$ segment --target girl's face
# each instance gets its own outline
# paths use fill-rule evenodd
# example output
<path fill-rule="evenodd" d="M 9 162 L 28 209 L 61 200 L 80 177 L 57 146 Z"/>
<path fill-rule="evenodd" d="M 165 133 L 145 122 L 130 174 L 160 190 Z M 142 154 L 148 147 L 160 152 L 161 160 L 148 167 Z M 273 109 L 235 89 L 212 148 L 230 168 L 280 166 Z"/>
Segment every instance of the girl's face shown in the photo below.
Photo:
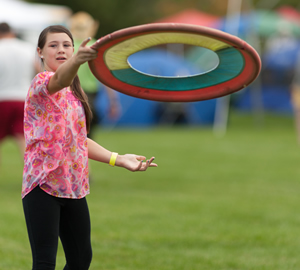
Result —
<path fill-rule="evenodd" d="M 46 39 L 45 45 L 44 45 L 43 49 L 39 48 L 37 49 L 39 56 L 43 59 L 44 67 L 47 71 L 51 71 L 55 72 L 59 66 L 65 62 L 72 57 L 74 50 L 72 43 L 72 41 L 69 36 L 65 33 L 48 33 Z"/>

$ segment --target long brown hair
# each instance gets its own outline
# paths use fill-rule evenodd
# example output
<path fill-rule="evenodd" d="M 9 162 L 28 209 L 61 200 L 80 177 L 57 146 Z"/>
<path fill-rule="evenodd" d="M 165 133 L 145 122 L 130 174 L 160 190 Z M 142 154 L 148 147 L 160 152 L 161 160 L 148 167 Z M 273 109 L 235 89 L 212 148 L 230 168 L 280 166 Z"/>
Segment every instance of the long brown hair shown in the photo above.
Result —
<path fill-rule="evenodd" d="M 89 133 L 91 124 L 91 120 L 93 116 L 92 113 L 88 100 L 87 96 L 82 89 L 78 75 L 76 75 L 71 85 L 70 86 L 73 93 L 81 102 L 84 108 L 85 113 L 86 117 L 86 123 L 87 133 Z M 53 25 L 44 29 L 40 34 L 38 41 L 38 47 L 42 50 L 45 45 L 48 32 L 49 33 L 64 33 L 68 35 L 72 41 L 73 46 L 74 48 L 74 41 L 71 33 L 68 29 L 63 26 L 59 25 Z"/>

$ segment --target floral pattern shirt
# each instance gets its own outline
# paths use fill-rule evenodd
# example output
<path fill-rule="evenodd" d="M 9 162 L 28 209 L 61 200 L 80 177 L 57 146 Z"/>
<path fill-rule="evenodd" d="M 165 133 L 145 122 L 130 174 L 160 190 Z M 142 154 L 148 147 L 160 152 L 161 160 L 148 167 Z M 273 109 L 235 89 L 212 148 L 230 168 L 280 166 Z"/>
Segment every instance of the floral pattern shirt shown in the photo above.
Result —
<path fill-rule="evenodd" d="M 42 189 L 49 194 L 57 197 L 78 199 L 84 197 L 89 193 L 87 136 L 85 114 L 84 109 L 81 103 L 73 94 L 69 87 L 63 89 L 52 95 L 49 94 L 47 87 L 49 80 L 54 73 L 46 71 L 36 75 L 32 82 L 28 92 L 25 104 L 24 119 L 24 129 L 26 145 L 24 164 L 22 192 L 22 199 L 38 185 Z"/>

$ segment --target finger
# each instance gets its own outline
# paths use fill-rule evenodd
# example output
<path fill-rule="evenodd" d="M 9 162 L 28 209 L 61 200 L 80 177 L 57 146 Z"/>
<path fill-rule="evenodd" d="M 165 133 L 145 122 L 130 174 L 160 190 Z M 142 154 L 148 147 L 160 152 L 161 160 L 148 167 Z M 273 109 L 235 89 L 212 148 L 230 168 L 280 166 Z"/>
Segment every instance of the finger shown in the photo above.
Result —
<path fill-rule="evenodd" d="M 152 163 L 155 158 L 156 157 L 152 157 L 149 161 L 150 165 Z"/>
<path fill-rule="evenodd" d="M 144 165 L 144 168 L 143 168 L 145 172 L 149 166 L 150 162 L 148 159 Z"/>
<path fill-rule="evenodd" d="M 142 161 L 146 159 L 146 157 L 144 156 L 137 156 L 136 159 L 140 161 Z"/>
<path fill-rule="evenodd" d="M 86 51 L 81 51 L 81 58 L 85 61 L 89 61 L 97 58 L 97 54 L 98 52 L 91 49 L 92 50 Z"/>
<path fill-rule="evenodd" d="M 145 171 L 149 168 L 147 167 L 155 167 L 159 166 L 155 163 L 150 163 L 150 160 L 146 161 L 148 162 L 143 162 L 141 167 L 140 167 L 139 171 Z"/>
<path fill-rule="evenodd" d="M 96 59 L 98 55 L 98 51 L 94 51 L 94 50 L 90 52 L 89 53 L 89 58 L 94 59 Z"/>
<path fill-rule="evenodd" d="M 155 157 L 150 158 L 152 159 L 146 160 L 148 161 L 144 163 L 143 166 L 143 170 L 146 171 L 148 167 L 157 167 L 157 164 L 156 163 L 152 163 L 155 158 Z"/>
<path fill-rule="evenodd" d="M 137 171 L 141 170 L 143 163 L 144 162 L 140 161 L 139 166 L 134 170 Z"/>
<path fill-rule="evenodd" d="M 151 167 L 157 167 L 159 166 L 155 163 L 152 163 L 148 166 Z"/>
<path fill-rule="evenodd" d="M 149 163 L 149 167 L 157 167 L 157 164 L 150 161 Z"/>
<path fill-rule="evenodd" d="M 145 171 L 148 167 L 152 167 L 152 161 L 156 158 L 154 157 L 150 158 L 152 159 L 147 160 L 146 165 Z"/>
<path fill-rule="evenodd" d="M 81 47 L 85 47 L 87 43 L 91 40 L 91 37 L 86 38 L 88 39 L 83 40 L 83 41 L 80 46 Z"/>

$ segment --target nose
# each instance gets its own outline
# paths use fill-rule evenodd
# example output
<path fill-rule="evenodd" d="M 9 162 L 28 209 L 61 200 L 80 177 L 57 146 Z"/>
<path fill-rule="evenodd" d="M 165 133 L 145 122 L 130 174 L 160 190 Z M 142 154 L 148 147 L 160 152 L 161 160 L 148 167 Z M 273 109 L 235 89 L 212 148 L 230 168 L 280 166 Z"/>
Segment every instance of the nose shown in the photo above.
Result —
<path fill-rule="evenodd" d="M 65 53 L 64 46 L 63 45 L 59 45 L 58 48 L 58 53 L 60 54 L 64 54 Z"/>

